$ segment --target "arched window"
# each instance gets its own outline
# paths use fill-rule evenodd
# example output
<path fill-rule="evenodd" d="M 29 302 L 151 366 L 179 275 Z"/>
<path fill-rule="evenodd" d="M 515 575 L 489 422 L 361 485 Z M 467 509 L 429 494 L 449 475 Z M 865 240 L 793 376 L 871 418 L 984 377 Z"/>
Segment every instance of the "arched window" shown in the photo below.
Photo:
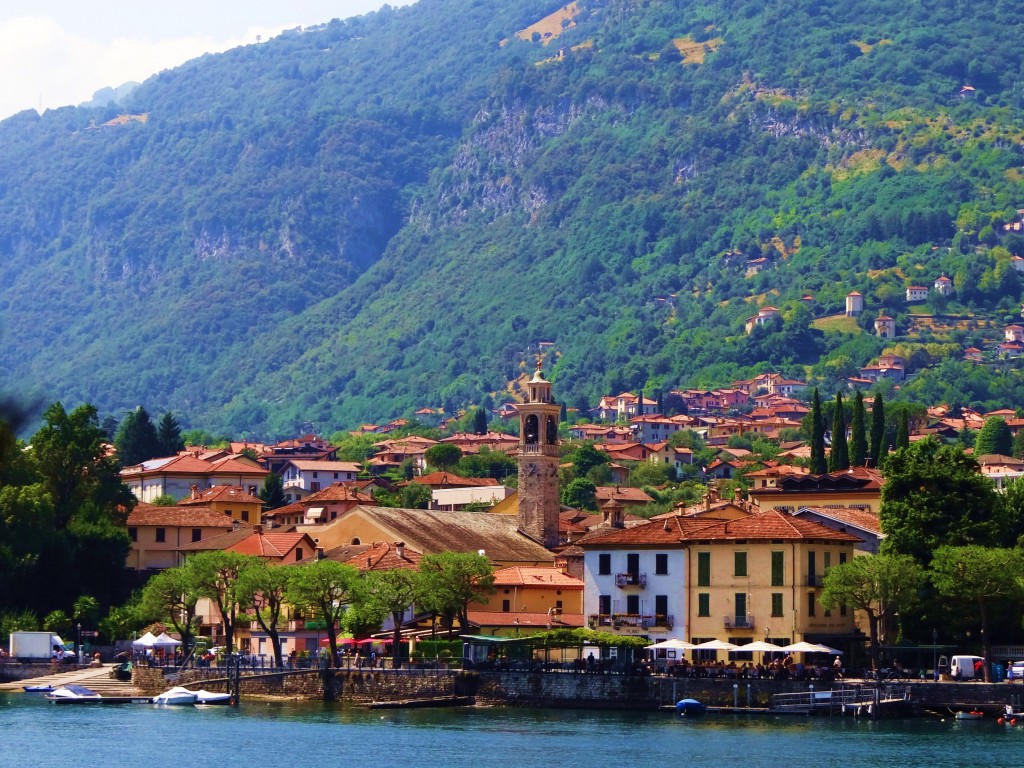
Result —
<path fill-rule="evenodd" d="M 546 419 L 546 443 L 550 445 L 554 445 L 557 443 L 558 435 L 558 426 L 555 417 L 549 415 Z"/>
<path fill-rule="evenodd" d="M 361 543 L 360 539 L 358 537 L 354 537 L 351 542 L 351 545 L 360 545 Z"/>
<path fill-rule="evenodd" d="M 530 445 L 538 443 L 539 438 L 539 423 L 538 418 L 535 414 L 531 414 L 525 419 L 524 428 L 525 443 Z"/>

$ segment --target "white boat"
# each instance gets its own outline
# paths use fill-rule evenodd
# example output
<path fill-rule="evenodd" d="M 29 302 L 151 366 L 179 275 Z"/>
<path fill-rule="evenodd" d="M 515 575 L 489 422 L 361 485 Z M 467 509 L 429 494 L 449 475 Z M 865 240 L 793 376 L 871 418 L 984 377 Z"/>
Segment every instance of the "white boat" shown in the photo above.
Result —
<path fill-rule="evenodd" d="M 199 691 L 196 691 L 197 696 L 195 704 L 200 705 L 226 705 L 230 703 L 231 695 L 227 693 L 221 693 L 211 692 L 201 688 Z"/>
<path fill-rule="evenodd" d="M 151 702 L 158 705 L 171 706 L 190 706 L 196 704 L 197 700 L 197 693 L 179 686 L 172 688 L 153 698 Z"/>
<path fill-rule="evenodd" d="M 46 694 L 46 698 L 56 702 L 70 700 L 82 700 L 84 699 L 95 700 L 103 698 L 98 693 L 84 686 L 75 684 L 68 684 L 59 687 Z"/>
<path fill-rule="evenodd" d="M 957 711 L 953 717 L 957 720 L 980 720 L 984 718 L 984 711 L 971 710 L 969 711 Z"/>

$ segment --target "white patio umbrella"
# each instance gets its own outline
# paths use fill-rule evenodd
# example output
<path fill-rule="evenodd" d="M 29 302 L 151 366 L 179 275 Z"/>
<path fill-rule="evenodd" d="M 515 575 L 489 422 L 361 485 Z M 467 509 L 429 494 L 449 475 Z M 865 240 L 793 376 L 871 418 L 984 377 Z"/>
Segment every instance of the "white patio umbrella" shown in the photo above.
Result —
<path fill-rule="evenodd" d="M 736 646 L 735 650 L 745 652 L 758 652 L 769 653 L 782 651 L 783 649 L 779 646 L 763 641 L 755 641 L 747 644 Z"/>
<path fill-rule="evenodd" d="M 697 647 L 693 644 L 679 639 L 670 639 L 653 644 L 645 647 L 648 650 L 658 650 L 662 649 L 669 650 L 688 650 Z"/>
<path fill-rule="evenodd" d="M 813 644 L 803 641 L 780 648 L 781 651 L 792 653 L 830 653 L 835 654 L 840 652 L 823 645 Z"/>
<path fill-rule="evenodd" d="M 723 641 L 717 640 L 714 640 L 692 646 L 692 649 L 697 650 L 724 651 L 731 651 L 740 649 L 741 647 L 734 644 Z"/>

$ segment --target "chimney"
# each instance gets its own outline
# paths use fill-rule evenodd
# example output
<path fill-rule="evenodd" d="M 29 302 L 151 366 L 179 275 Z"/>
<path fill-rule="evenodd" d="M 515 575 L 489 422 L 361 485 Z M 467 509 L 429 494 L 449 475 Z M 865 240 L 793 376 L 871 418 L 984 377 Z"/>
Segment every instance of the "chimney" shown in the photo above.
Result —
<path fill-rule="evenodd" d="M 405 559 L 405 542 L 395 542 L 394 545 L 397 557 L 403 560 Z"/>
<path fill-rule="evenodd" d="M 256 535 L 262 535 L 263 533 L 263 527 L 261 524 L 257 524 L 253 526 L 253 530 Z"/>
<path fill-rule="evenodd" d="M 257 492 L 257 487 L 254 485 L 250 485 L 248 488 L 249 495 L 256 496 Z"/>
<path fill-rule="evenodd" d="M 194 484 L 192 485 L 191 486 L 191 499 L 195 500 L 196 499 L 198 498 L 198 486 Z"/>
<path fill-rule="evenodd" d="M 734 489 L 734 501 L 737 505 L 741 504 L 742 500 L 742 489 L 738 487 Z"/>
<path fill-rule="evenodd" d="M 710 511 L 711 501 L 711 495 L 710 491 L 705 492 L 703 496 L 704 508 L 704 512 Z"/>

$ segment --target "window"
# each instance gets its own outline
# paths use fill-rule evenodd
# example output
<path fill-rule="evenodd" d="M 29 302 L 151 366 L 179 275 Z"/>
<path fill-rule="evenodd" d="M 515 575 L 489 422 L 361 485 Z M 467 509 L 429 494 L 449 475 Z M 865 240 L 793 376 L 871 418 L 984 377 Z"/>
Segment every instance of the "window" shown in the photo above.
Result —
<path fill-rule="evenodd" d="M 598 575 L 611 575 L 611 554 L 599 554 L 598 571 Z"/>
<path fill-rule="evenodd" d="M 627 595 L 626 606 L 626 613 L 633 615 L 640 615 L 640 597 L 636 594 Z"/>
<path fill-rule="evenodd" d="M 606 616 L 611 614 L 611 595 L 599 595 L 599 604 L 598 613 Z"/>
<path fill-rule="evenodd" d="M 655 573 L 658 575 L 668 575 L 668 554 L 656 554 Z"/>
<path fill-rule="evenodd" d="M 783 617 L 783 593 L 772 593 L 771 598 L 771 617 Z"/>
<path fill-rule="evenodd" d="M 318 478 L 318 473 L 317 471 L 313 471 L 312 476 L 314 478 Z"/>
<path fill-rule="evenodd" d="M 816 566 L 816 553 L 813 551 L 809 551 L 808 554 L 807 566 L 808 582 L 808 586 L 815 586 L 817 581 Z"/>
<path fill-rule="evenodd" d="M 655 595 L 655 614 L 657 618 L 664 620 L 668 613 L 668 595 Z"/>
<path fill-rule="evenodd" d="M 638 575 L 640 570 L 639 563 L 639 554 L 633 553 L 629 553 L 627 556 L 627 573 L 634 575 Z"/>
<path fill-rule="evenodd" d="M 710 617 L 710 593 L 698 593 L 698 610 L 697 615 L 700 617 Z"/>
<path fill-rule="evenodd" d="M 843 601 L 839 606 L 839 616 L 843 617 L 847 616 L 847 604 Z"/>
<path fill-rule="evenodd" d="M 734 552 L 734 576 L 741 577 L 745 577 L 748 575 L 747 570 L 747 552 Z"/>
<path fill-rule="evenodd" d="M 847 561 L 847 556 L 845 552 L 841 552 L 840 554 L 839 552 L 839 564 L 841 565 L 846 563 Z"/>
<path fill-rule="evenodd" d="M 771 586 L 784 586 L 784 573 L 785 553 L 782 551 L 773 551 L 771 554 Z"/>
<path fill-rule="evenodd" d="M 201 528 L 193 528 L 191 531 L 191 541 L 196 542 L 200 541 L 202 536 Z"/>
<path fill-rule="evenodd" d="M 165 528 L 156 528 L 155 535 L 155 541 L 160 543 L 166 542 L 166 532 Z"/>
<path fill-rule="evenodd" d="M 129 527 L 128 531 L 131 541 L 137 542 L 137 528 L 133 527 Z"/>
<path fill-rule="evenodd" d="M 561 600 L 556 600 L 555 605 L 555 606 L 560 612 L 563 608 L 563 601 Z"/>
<path fill-rule="evenodd" d="M 301 561 L 304 557 L 304 553 L 302 549 L 303 548 L 296 548 L 296 552 L 295 559 L 296 562 Z"/>
<path fill-rule="evenodd" d="M 747 593 L 734 593 L 734 614 L 737 626 L 747 626 Z"/>
<path fill-rule="evenodd" d="M 505 612 L 510 612 L 510 600 L 506 599 L 505 598 L 502 602 L 502 611 Z"/>
<path fill-rule="evenodd" d="M 697 586 L 710 586 L 711 560 L 711 552 L 697 552 Z"/>
<path fill-rule="evenodd" d="M 311 482 L 310 484 L 310 488 L 311 492 L 315 492 L 320 491 L 321 487 L 319 482 Z"/>
<path fill-rule="evenodd" d="M 808 592 L 808 607 L 807 611 L 809 617 L 816 617 L 816 607 L 815 592 Z"/>
<path fill-rule="evenodd" d="M 826 576 L 831 568 L 831 552 L 823 552 L 823 571 Z"/>
<path fill-rule="evenodd" d="M 242 510 L 241 513 L 241 517 L 242 521 L 247 522 L 249 521 L 249 514 L 248 510 Z"/>

